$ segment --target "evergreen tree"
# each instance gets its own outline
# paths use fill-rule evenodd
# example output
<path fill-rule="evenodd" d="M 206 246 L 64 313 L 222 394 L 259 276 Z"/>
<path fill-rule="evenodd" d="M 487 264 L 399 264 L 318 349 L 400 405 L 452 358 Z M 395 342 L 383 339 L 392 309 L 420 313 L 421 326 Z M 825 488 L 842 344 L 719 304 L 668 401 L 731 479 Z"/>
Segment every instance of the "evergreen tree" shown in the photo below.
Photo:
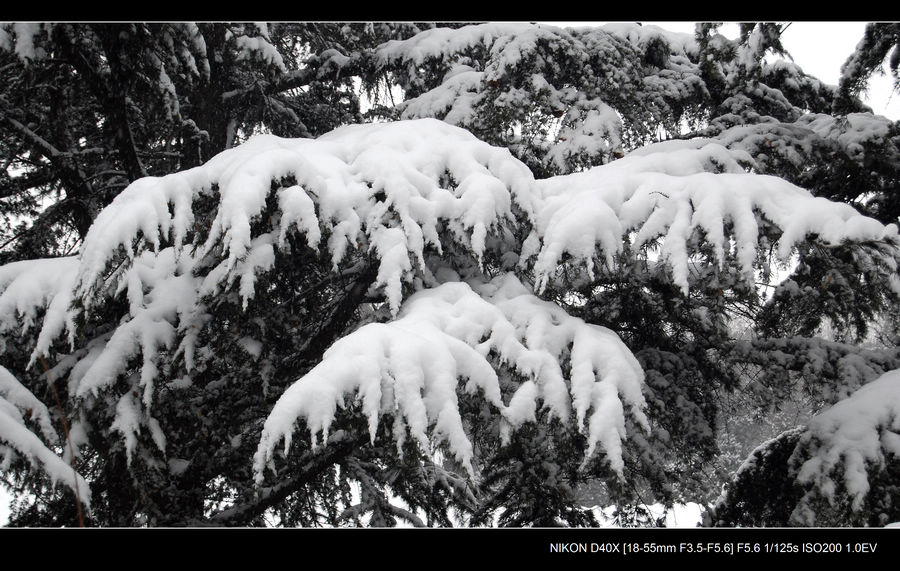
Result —
<path fill-rule="evenodd" d="M 693 37 L 633 23 L 574 29 L 528 24 L 435 25 L 391 24 L 124 24 L 5 25 L 0 32 L 4 215 L 10 220 L 0 271 L 0 454 L 6 486 L 17 496 L 12 523 L 19 525 L 259 525 L 591 525 L 597 522 L 578 498 L 591 489 L 629 515 L 645 502 L 716 501 L 709 521 L 729 525 L 872 524 L 896 520 L 898 385 L 898 124 L 868 112 L 849 90 L 825 85 L 788 62 L 767 63 L 767 54 L 782 53 L 779 24 L 744 24 L 734 41 L 704 23 Z M 738 406 L 769 421 L 729 441 L 728 414 Z M 777 413 L 801 399 L 801 421 Z M 731 477 L 736 454 L 751 453 Z"/>

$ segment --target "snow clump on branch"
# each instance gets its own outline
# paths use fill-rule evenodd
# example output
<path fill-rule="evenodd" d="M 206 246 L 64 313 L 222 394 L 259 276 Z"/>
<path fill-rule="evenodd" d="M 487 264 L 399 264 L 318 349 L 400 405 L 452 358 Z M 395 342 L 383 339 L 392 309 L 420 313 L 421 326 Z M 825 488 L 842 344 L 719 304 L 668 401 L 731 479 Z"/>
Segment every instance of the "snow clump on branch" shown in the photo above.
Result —
<path fill-rule="evenodd" d="M 625 405 L 640 425 L 649 430 L 642 392 L 643 374 L 634 356 L 613 332 L 570 316 L 554 304 L 536 298 L 510 273 L 478 287 L 481 295 L 463 282 L 451 282 L 417 293 L 408 300 L 394 322 L 369 324 L 337 342 L 325 354 L 322 362 L 285 392 L 266 421 L 254 464 L 259 482 L 266 464 L 270 464 L 276 444 L 284 438 L 286 451 L 290 446 L 296 420 L 303 419 L 311 432 L 314 446 L 320 431 L 325 441 L 337 409 L 348 395 L 356 394 L 368 419 L 373 443 L 380 415 L 393 413 L 398 447 L 403 446 L 405 426 L 425 451 L 429 449 L 428 426 L 433 426 L 433 436 L 445 442 L 463 465 L 472 473 L 472 446 L 465 433 L 457 402 L 458 379 L 465 379 L 464 392 L 479 393 L 503 416 L 502 433 L 505 441 L 511 430 L 534 419 L 539 399 L 557 419 L 568 420 L 574 407 L 577 421 L 588 437 L 587 458 L 600 446 L 615 471 L 622 476 L 622 440 L 625 436 Z M 516 371 L 526 379 L 504 403 L 497 362 Z M 572 372 L 566 380 L 563 367 Z"/>

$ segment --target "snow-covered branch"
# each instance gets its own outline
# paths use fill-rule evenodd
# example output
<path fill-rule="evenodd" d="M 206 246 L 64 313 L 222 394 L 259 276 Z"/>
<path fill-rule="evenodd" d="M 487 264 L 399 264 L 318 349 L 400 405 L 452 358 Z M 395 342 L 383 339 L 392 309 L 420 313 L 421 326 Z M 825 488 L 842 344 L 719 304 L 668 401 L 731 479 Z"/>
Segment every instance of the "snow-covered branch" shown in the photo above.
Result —
<path fill-rule="evenodd" d="M 871 494 L 871 481 L 875 476 L 900 462 L 900 370 L 894 370 L 864 386 L 849 397 L 814 417 L 800 439 L 791 459 L 792 466 L 796 470 L 798 483 L 807 490 L 792 514 L 793 521 L 806 525 L 816 525 L 815 512 L 809 503 L 821 497 L 834 506 L 837 497 L 848 497 L 851 512 L 860 512 L 866 503 L 881 505 L 884 500 Z"/>
<path fill-rule="evenodd" d="M 741 150 L 730 151 L 713 140 L 695 139 L 652 144 L 615 162 L 586 171 L 537 181 L 541 198 L 534 228 L 523 249 L 523 258 L 536 254 L 535 269 L 537 289 L 542 290 L 566 253 L 591 271 L 596 257 L 612 266 L 614 256 L 622 250 L 626 237 L 633 235 L 634 248 L 661 240 L 660 251 L 672 269 L 674 281 L 687 294 L 690 257 L 698 252 L 692 244 L 698 233 L 713 249 L 715 261 L 722 267 L 728 255 L 734 257 L 745 281 L 752 283 L 758 244 L 764 233 L 763 223 L 772 224 L 779 233 L 776 246 L 779 257 L 786 261 L 799 243 L 813 236 L 830 246 L 846 242 L 882 241 L 899 244 L 897 225 L 886 225 L 861 215 L 848 205 L 813 197 L 809 192 L 776 177 L 745 173 L 742 163 L 753 159 Z"/>
<path fill-rule="evenodd" d="M 457 392 L 480 395 L 503 420 L 500 434 L 505 434 L 534 419 L 538 406 L 548 407 L 552 415 L 567 421 L 573 410 L 588 439 L 587 457 L 599 446 L 616 472 L 622 473 L 621 442 L 625 435 L 625 410 L 646 427 L 641 389 L 643 375 L 635 359 L 613 332 L 569 316 L 557 306 L 534 297 L 516 278 L 508 274 L 482 287 L 481 296 L 464 283 L 454 281 L 411 296 L 394 322 L 368 325 L 340 340 L 325 353 L 322 363 L 288 389 L 268 417 L 254 463 L 259 482 L 281 439 L 289 449 L 296 421 L 302 419 L 311 432 L 314 447 L 319 433 L 326 439 L 337 410 L 348 400 L 360 400 L 374 442 L 380 416 L 393 415 L 398 448 L 404 443 L 407 431 L 427 451 L 432 437 L 445 442 L 458 460 L 472 473 L 473 450 L 458 409 Z M 506 396 L 495 368 L 495 360 L 511 368 L 526 379 Z"/>
<path fill-rule="evenodd" d="M 47 444 L 26 425 L 26 421 L 37 423 L 45 439 L 58 446 L 56 434 L 52 427 L 50 414 L 46 406 L 25 387 L 5 368 L 0 365 L 0 441 L 24 457 L 32 464 L 39 467 L 50 477 L 54 484 L 61 481 L 71 488 L 79 500 L 89 509 L 90 503 L 90 488 L 85 480 L 74 468 L 48 448 Z"/>

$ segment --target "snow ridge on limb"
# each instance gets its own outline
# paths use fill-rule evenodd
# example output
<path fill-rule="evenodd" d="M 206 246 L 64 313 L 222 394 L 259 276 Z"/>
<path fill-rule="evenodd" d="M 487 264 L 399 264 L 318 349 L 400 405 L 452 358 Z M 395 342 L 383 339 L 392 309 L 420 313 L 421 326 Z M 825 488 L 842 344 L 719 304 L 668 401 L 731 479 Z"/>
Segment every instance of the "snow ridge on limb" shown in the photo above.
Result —
<path fill-rule="evenodd" d="M 819 113 L 806 113 L 789 122 L 782 122 L 769 117 L 752 124 L 743 121 L 729 128 L 730 121 L 725 118 L 716 119 L 706 131 L 730 149 L 745 151 L 754 158 L 750 164 L 754 172 L 777 175 L 813 191 L 816 195 L 849 203 L 866 214 L 887 223 L 896 222 L 900 209 L 891 189 L 896 186 L 900 161 L 900 125 L 886 118 L 866 113 L 850 113 L 838 117 Z M 846 177 L 835 177 L 834 172 L 847 172 Z"/>
<path fill-rule="evenodd" d="M 61 481 L 71 488 L 89 510 L 90 504 L 90 489 L 84 478 L 75 472 L 73 467 L 49 449 L 42 439 L 26 426 L 26 419 L 23 413 L 27 413 L 32 420 L 38 424 L 45 439 L 57 443 L 57 436 L 51 425 L 50 413 L 44 404 L 24 386 L 4 367 L 0 365 L 0 443 L 4 443 L 23 456 L 34 465 L 41 467 L 54 483 Z M 0 453 L 6 447 L 0 444 Z"/>
<path fill-rule="evenodd" d="M 119 290 L 127 289 L 130 306 L 128 318 L 117 327 L 98 355 L 92 358 L 75 391 L 77 397 L 96 396 L 103 389 L 115 383 L 128 368 L 132 358 L 139 354 L 144 357 L 140 370 L 140 384 L 144 391 L 143 400 L 148 410 L 152 404 L 153 382 L 157 374 L 156 359 L 161 348 L 171 348 L 176 340 L 177 322 L 197 309 L 201 279 L 192 275 L 186 258 L 179 261 L 172 247 L 156 253 L 145 251 L 134 260 L 132 266 L 121 274 Z"/>
<path fill-rule="evenodd" d="M 885 117 L 866 113 L 852 113 L 839 117 L 816 113 L 807 113 L 792 123 L 783 123 L 771 121 L 750 125 L 738 125 L 725 130 L 716 139 L 730 148 L 743 150 L 756 155 L 763 146 L 769 154 L 781 154 L 793 166 L 799 168 L 809 161 L 815 145 L 827 144 L 863 167 L 867 150 L 874 148 L 885 154 L 884 160 L 896 159 L 897 149 L 886 144 L 894 135 L 894 122 Z"/>
<path fill-rule="evenodd" d="M 102 212 L 86 238 L 80 255 L 79 294 L 86 298 L 95 292 L 120 247 L 131 257 L 136 256 L 133 245 L 141 236 L 143 245 L 157 249 L 168 240 L 179 254 L 194 225 L 193 204 L 202 193 L 217 197 L 218 206 L 207 237 L 194 255 L 205 256 L 221 245 L 226 258 L 210 273 L 227 286 L 240 276 L 238 268 L 254 247 L 250 224 L 262 215 L 274 186 L 281 211 L 277 229 L 278 245 L 283 248 L 286 233 L 295 226 L 315 249 L 327 234 L 327 249 L 336 268 L 349 251 L 366 246 L 382 259 L 376 285 L 385 287 L 392 310 L 399 309 L 401 282 L 410 280 L 411 258 L 424 268 L 424 249 L 430 245 L 440 252 L 439 226 L 446 225 L 455 239 L 481 262 L 488 232 L 513 217 L 514 202 L 527 213 L 534 210 L 530 191 L 534 180 L 527 168 L 513 159 L 507 150 L 486 145 L 467 132 L 431 119 L 416 121 L 343 127 L 315 140 L 259 136 L 220 154 L 201 167 L 163 177 L 141 179 L 127 188 Z M 244 301 L 253 296 L 251 286 L 241 291 Z"/>
<path fill-rule="evenodd" d="M 267 419 L 254 461 L 256 480 L 261 483 L 266 466 L 271 466 L 275 448 L 283 438 L 287 451 L 298 421 L 304 421 L 316 446 L 319 433 L 325 441 L 338 410 L 347 400 L 358 399 L 368 420 L 371 439 L 375 439 L 379 417 L 393 414 L 398 448 L 404 443 L 407 431 L 427 450 L 430 435 L 446 443 L 453 454 L 472 473 L 473 450 L 458 409 L 457 391 L 481 395 L 501 416 L 501 437 L 507 439 L 512 430 L 534 419 L 540 400 L 553 416 L 568 420 L 574 408 L 578 425 L 588 438 L 588 458 L 599 446 L 615 471 L 622 475 L 621 445 L 625 435 L 625 415 L 630 414 L 644 429 L 650 429 L 643 411 L 643 374 L 635 358 L 613 332 L 569 316 L 560 307 L 536 297 L 510 273 L 479 286 L 454 281 L 410 296 L 394 321 L 367 325 L 334 344 L 325 354 L 322 362 L 284 392 Z M 503 396 L 494 358 L 526 379 L 511 395 Z M 566 380 L 561 363 L 570 362 L 571 376 Z"/>
<path fill-rule="evenodd" d="M 798 243 L 813 235 L 830 247 L 848 241 L 880 241 L 900 243 L 896 224 L 884 225 L 855 211 L 851 206 L 812 196 L 809 192 L 777 177 L 746 173 L 742 165 L 753 160 L 741 150 L 729 150 L 715 142 L 703 139 L 666 142 L 644 148 L 618 161 L 579 173 L 536 181 L 542 198 L 534 229 L 523 249 L 523 258 L 536 256 L 534 270 L 537 290 L 542 292 L 566 253 L 585 266 L 592 276 L 595 256 L 611 265 L 614 256 L 621 251 L 628 235 L 634 233 L 635 248 L 660 240 L 661 252 L 671 267 L 674 281 L 687 294 L 692 239 L 698 231 L 712 247 L 715 259 L 721 267 L 728 256 L 734 256 L 745 280 L 752 283 L 757 247 L 766 222 L 780 232 L 776 253 L 786 261 Z"/>

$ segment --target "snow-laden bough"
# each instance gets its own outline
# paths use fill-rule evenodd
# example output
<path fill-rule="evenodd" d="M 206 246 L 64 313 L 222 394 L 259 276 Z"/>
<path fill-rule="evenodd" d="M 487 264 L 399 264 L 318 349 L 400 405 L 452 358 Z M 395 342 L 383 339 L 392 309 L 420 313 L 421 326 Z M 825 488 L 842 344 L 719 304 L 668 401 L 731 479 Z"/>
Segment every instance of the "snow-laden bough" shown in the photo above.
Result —
<path fill-rule="evenodd" d="M 753 161 L 744 150 L 730 150 L 710 139 L 694 139 L 685 141 L 671 141 L 645 147 L 617 161 L 579 173 L 536 181 L 540 195 L 534 229 L 523 247 L 523 260 L 535 256 L 536 290 L 542 291 L 566 254 L 585 266 L 591 275 L 597 259 L 612 266 L 614 256 L 622 251 L 627 236 L 632 236 L 634 248 L 658 241 L 661 254 L 671 268 L 674 282 L 687 295 L 692 253 L 691 241 L 700 232 L 721 267 L 729 256 L 733 256 L 746 283 L 752 284 L 759 240 L 767 223 L 780 233 L 775 246 L 778 256 L 786 261 L 800 243 L 812 235 L 829 247 L 848 242 L 882 241 L 900 245 L 897 226 L 865 217 L 848 204 L 831 202 L 777 177 L 746 173 L 744 165 Z"/>
<path fill-rule="evenodd" d="M 261 482 L 281 440 L 287 452 L 297 425 L 301 420 L 310 430 L 313 444 L 326 439 L 339 409 L 349 401 L 358 401 L 368 420 L 371 441 L 375 441 L 380 417 L 392 414 L 398 449 L 409 434 L 427 451 L 432 440 L 441 441 L 472 474 L 473 449 L 459 412 L 458 393 L 476 394 L 490 404 L 501 419 L 501 433 L 505 441 L 513 430 L 535 419 L 538 406 L 546 407 L 551 415 L 567 421 L 574 410 L 577 424 L 588 438 L 587 459 L 599 448 L 616 473 L 623 474 L 622 444 L 628 414 L 647 430 L 650 426 L 644 413 L 643 372 L 631 352 L 612 331 L 570 316 L 557 306 L 536 297 L 510 273 L 474 288 L 463 282 L 450 282 L 415 294 L 407 300 L 396 319 L 388 323 L 367 325 L 336 342 L 325 354 L 321 363 L 285 391 L 266 420 L 254 464 L 257 481 Z M 512 394 L 504 397 L 496 368 L 502 363 L 524 378 Z M 567 378 L 562 369 L 566 363 L 571 371 Z"/>

